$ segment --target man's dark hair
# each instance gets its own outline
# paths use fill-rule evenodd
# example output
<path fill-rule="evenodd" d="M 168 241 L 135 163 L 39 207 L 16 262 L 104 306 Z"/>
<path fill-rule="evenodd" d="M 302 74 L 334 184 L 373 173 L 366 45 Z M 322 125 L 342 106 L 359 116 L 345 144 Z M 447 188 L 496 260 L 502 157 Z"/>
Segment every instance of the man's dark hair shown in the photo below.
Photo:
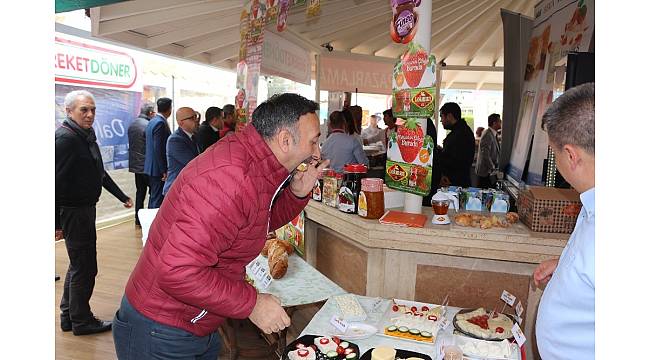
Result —
<path fill-rule="evenodd" d="M 144 116 L 149 117 L 150 114 L 155 111 L 155 108 L 153 103 L 149 101 L 144 101 L 141 106 L 140 113 L 141 116 Z"/>
<path fill-rule="evenodd" d="M 383 115 L 384 117 L 388 116 L 392 118 L 394 118 L 393 114 L 392 109 L 388 109 L 384 111 L 383 110 Z"/>
<path fill-rule="evenodd" d="M 221 116 L 223 112 L 219 107 L 212 106 L 207 109 L 205 113 L 205 121 L 209 122 L 213 120 L 216 116 L 216 118 L 222 117 Z"/>
<path fill-rule="evenodd" d="M 586 83 L 570 89 L 555 100 L 543 116 L 542 121 L 542 128 L 547 132 L 550 142 L 559 147 L 569 144 L 575 145 L 580 147 L 592 155 L 595 154 L 595 87 L 594 83 Z"/>
<path fill-rule="evenodd" d="M 275 94 L 269 99 L 258 106 L 254 111 L 252 115 L 252 124 L 264 139 L 269 139 L 282 129 L 286 128 L 291 132 L 294 137 L 294 142 L 299 142 L 299 133 L 296 126 L 300 116 L 310 113 L 315 113 L 319 108 L 318 104 L 297 94 L 291 93 Z"/>
<path fill-rule="evenodd" d="M 159 113 L 165 113 L 171 110 L 172 104 L 172 100 L 169 98 L 163 97 L 158 99 L 157 98 L 156 105 L 157 103 L 157 108 Z"/>
<path fill-rule="evenodd" d="M 235 113 L 235 106 L 231 104 L 225 104 L 223 108 L 223 116 L 225 117 Z"/>
<path fill-rule="evenodd" d="M 446 102 L 440 109 L 440 113 L 443 114 L 451 114 L 457 121 L 462 119 L 461 118 L 461 109 L 459 105 L 457 103 L 453 102 Z"/>
<path fill-rule="evenodd" d="M 345 130 L 346 128 L 346 121 L 341 111 L 335 111 L 330 114 L 329 119 L 330 128 L 333 129 L 341 129 Z"/>
<path fill-rule="evenodd" d="M 342 110 L 342 114 L 345 120 L 346 124 L 346 125 L 345 129 L 347 133 L 352 135 L 356 132 L 355 130 L 356 128 L 354 123 L 354 119 L 353 115 L 349 107 Z"/>
<path fill-rule="evenodd" d="M 496 122 L 500 120 L 500 115 L 495 113 L 494 113 L 488 116 L 488 126 L 491 127 Z"/>

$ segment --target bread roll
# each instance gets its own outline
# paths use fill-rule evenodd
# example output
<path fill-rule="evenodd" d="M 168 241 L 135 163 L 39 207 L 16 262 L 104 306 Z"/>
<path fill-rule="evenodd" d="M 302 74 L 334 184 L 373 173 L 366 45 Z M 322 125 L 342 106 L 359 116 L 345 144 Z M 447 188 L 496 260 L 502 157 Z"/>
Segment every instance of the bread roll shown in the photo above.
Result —
<path fill-rule="evenodd" d="M 287 253 L 286 250 L 283 245 L 282 245 L 277 241 L 275 242 L 269 246 L 268 253 L 268 258 L 270 263 L 273 258 L 280 256 L 284 253 L 285 254 Z"/>
<path fill-rule="evenodd" d="M 274 246 L 269 252 L 269 271 L 271 275 L 274 279 L 278 279 L 283 277 L 286 274 L 288 266 L 288 255 L 282 246 Z"/>
<path fill-rule="evenodd" d="M 285 249 L 288 255 L 290 255 L 293 253 L 294 249 L 292 245 L 286 240 L 278 240 L 278 241 Z"/>
<path fill-rule="evenodd" d="M 268 257 L 268 253 L 270 246 L 278 241 L 278 240 L 274 238 L 272 239 L 267 240 L 261 252 L 262 255 L 266 257 L 267 255 Z"/>

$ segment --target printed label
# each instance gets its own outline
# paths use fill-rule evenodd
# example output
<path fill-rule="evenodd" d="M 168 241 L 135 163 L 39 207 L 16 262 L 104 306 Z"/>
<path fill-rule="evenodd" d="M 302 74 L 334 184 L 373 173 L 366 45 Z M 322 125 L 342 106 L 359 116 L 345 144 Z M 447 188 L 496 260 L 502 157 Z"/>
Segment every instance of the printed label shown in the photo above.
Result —
<path fill-rule="evenodd" d="M 523 332 L 520 327 L 519 324 L 515 323 L 511 330 L 514 337 L 519 347 L 522 347 L 526 341 L 526 337 L 524 336 Z"/>
<path fill-rule="evenodd" d="M 260 281 L 261 281 L 261 288 L 264 289 L 265 289 L 272 283 L 273 279 L 271 275 L 267 273 Z"/>
<path fill-rule="evenodd" d="M 501 296 L 501 300 L 502 300 L 508 304 L 511 308 L 513 306 L 516 300 L 516 297 L 505 290 L 504 289 Z"/>
<path fill-rule="evenodd" d="M 349 213 L 355 213 L 355 201 L 354 196 L 352 192 L 349 188 L 342 186 L 339 192 L 338 199 L 339 199 L 338 203 L 338 207 L 341 211 Z"/>
<path fill-rule="evenodd" d="M 516 308 L 515 308 L 517 316 L 521 317 L 524 311 L 521 301 L 520 300 L 517 304 Z"/>
<path fill-rule="evenodd" d="M 358 214 L 363 217 L 367 217 L 368 213 L 367 208 L 367 201 L 365 193 L 361 190 L 359 197 Z"/>
<path fill-rule="evenodd" d="M 330 323 L 343 334 L 346 332 L 349 325 L 345 320 L 341 319 L 336 315 L 333 315 L 330 320 Z"/>
<path fill-rule="evenodd" d="M 319 181 L 316 181 L 312 191 L 312 199 L 317 201 L 321 201 L 322 199 L 322 195 Z"/>

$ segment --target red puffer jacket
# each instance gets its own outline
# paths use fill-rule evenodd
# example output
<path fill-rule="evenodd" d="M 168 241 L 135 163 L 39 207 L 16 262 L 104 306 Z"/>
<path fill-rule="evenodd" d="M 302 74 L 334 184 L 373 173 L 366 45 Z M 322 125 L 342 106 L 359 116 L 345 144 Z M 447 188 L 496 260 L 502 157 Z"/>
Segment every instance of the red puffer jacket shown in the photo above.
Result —
<path fill-rule="evenodd" d="M 147 242 L 127 284 L 125 292 L 130 304 L 142 314 L 160 323 L 186 330 L 198 336 L 204 336 L 215 331 L 226 318 L 242 319 L 249 316 L 256 302 L 256 290 L 244 281 L 245 266 L 259 254 L 265 242 L 267 231 L 276 229 L 290 221 L 306 206 L 307 198 L 299 199 L 289 189 L 279 190 L 290 174 L 279 162 L 253 126 L 247 126 L 243 131 L 225 138 L 191 161 L 181 172 L 170 189 L 150 229 Z M 275 194 L 276 199 L 270 207 Z"/>

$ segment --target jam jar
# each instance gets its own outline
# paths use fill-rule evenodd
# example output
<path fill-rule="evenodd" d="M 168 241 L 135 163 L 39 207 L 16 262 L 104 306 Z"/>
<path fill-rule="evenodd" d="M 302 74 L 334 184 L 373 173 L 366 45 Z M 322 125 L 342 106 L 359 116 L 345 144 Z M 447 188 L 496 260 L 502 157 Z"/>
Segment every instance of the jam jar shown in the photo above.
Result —
<path fill-rule="evenodd" d="M 362 164 L 346 164 L 344 167 L 344 178 L 338 193 L 338 209 L 343 212 L 350 213 L 357 213 L 358 209 L 358 199 L 361 188 L 361 179 L 367 172 L 366 166 Z"/>
<path fill-rule="evenodd" d="M 365 178 L 361 180 L 361 191 L 359 195 L 358 206 L 358 215 L 367 219 L 378 219 L 382 217 L 384 213 L 384 202 L 383 179 L 379 178 Z"/>

